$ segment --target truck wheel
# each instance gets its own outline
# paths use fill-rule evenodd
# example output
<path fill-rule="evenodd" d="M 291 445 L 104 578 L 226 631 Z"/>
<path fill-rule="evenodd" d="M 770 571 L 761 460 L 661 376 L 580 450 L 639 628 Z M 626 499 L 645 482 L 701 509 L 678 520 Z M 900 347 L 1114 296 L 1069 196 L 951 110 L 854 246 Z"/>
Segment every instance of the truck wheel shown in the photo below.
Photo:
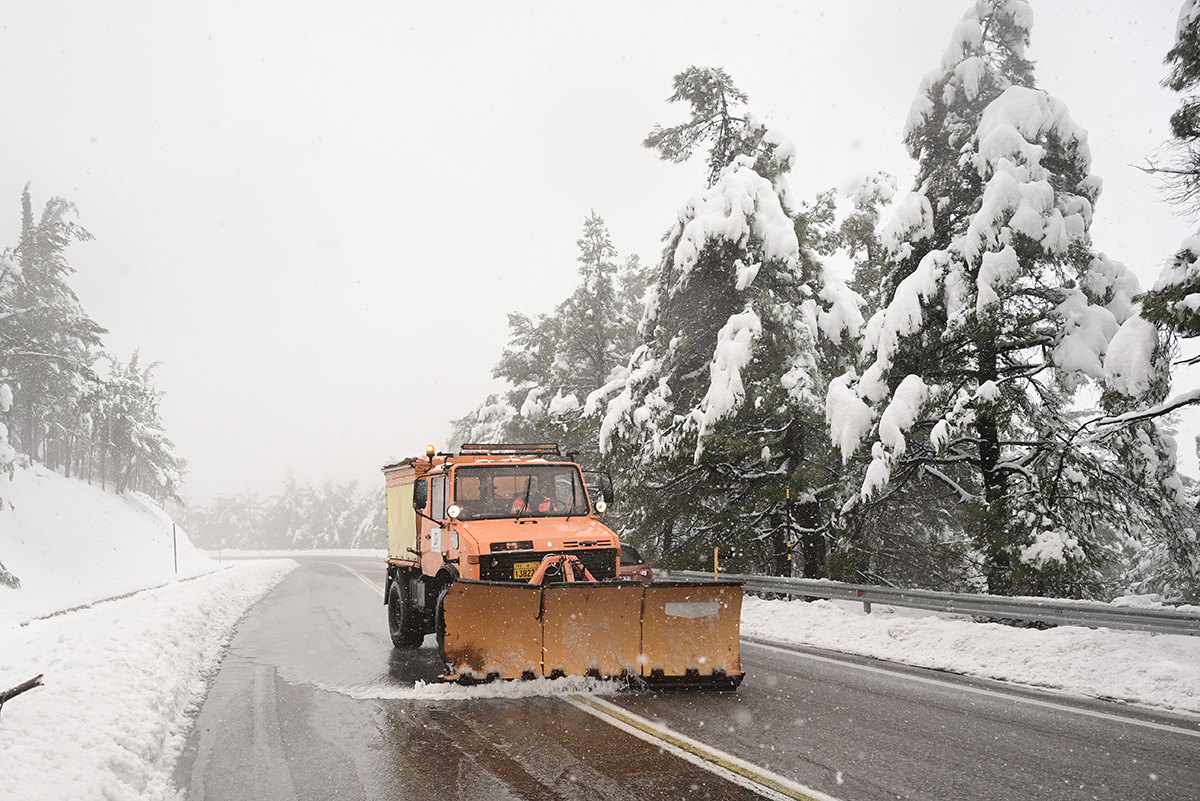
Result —
<path fill-rule="evenodd" d="M 449 590 L 449 585 L 445 585 L 439 592 L 437 596 L 435 611 L 435 623 L 434 627 L 436 635 L 437 647 L 442 660 L 446 661 L 445 652 L 445 633 L 444 602 Z"/>
<path fill-rule="evenodd" d="M 407 580 L 402 577 L 391 582 L 388 600 L 388 619 L 390 635 L 395 648 L 414 649 L 421 645 L 423 638 L 420 628 L 420 622 L 411 601 Z"/>

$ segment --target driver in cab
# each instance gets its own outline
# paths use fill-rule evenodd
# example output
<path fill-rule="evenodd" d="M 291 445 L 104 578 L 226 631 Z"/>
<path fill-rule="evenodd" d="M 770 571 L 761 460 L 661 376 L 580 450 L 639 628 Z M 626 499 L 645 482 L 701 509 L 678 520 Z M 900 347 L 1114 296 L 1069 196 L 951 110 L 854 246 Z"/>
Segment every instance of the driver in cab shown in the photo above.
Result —
<path fill-rule="evenodd" d="M 544 513 L 562 511 L 565 507 L 557 501 L 539 490 L 537 476 L 532 476 L 529 481 L 526 492 L 517 494 L 512 500 L 511 509 L 512 513 L 527 513 L 533 511 Z"/>

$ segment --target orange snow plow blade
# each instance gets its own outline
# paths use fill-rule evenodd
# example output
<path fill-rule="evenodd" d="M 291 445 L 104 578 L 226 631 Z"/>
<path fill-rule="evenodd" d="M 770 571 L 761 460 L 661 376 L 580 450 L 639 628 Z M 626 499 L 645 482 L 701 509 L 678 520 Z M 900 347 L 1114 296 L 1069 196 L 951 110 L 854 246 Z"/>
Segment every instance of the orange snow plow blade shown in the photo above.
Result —
<path fill-rule="evenodd" d="M 550 585 L 543 587 L 543 631 L 545 654 L 545 675 L 588 675 L 608 677 L 639 673 L 640 623 L 643 586 L 621 583 L 610 584 Z"/>
<path fill-rule="evenodd" d="M 454 672 L 443 679 L 471 681 L 498 677 L 503 679 L 532 678 L 542 675 L 541 587 L 535 585 L 472 581 L 456 581 L 450 585 L 444 603 L 444 656 Z"/>
<path fill-rule="evenodd" d="M 740 666 L 740 616 L 742 601 L 742 586 L 734 584 L 697 584 L 673 582 L 652 584 L 645 588 L 642 625 L 642 674 L 650 683 L 683 686 L 738 686 L 743 675 Z"/>
<path fill-rule="evenodd" d="M 640 680 L 651 686 L 736 688 L 742 679 L 739 654 L 741 586 L 733 583 L 695 583 L 673 582 L 647 585 L 623 582 L 580 582 L 540 585 L 463 580 L 452 583 L 444 604 L 444 647 L 448 670 L 443 680 L 469 682 L 498 678 L 511 679 L 579 675 Z"/>

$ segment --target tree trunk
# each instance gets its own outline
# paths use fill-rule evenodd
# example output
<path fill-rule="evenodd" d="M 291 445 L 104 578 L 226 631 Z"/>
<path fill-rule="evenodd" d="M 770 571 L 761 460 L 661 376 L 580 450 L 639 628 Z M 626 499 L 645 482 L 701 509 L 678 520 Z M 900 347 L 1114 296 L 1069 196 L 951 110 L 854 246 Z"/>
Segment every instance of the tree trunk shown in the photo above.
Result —
<path fill-rule="evenodd" d="M 827 551 L 825 538 L 820 531 L 820 514 L 819 505 L 815 500 L 799 504 L 797 519 L 798 526 L 801 532 L 801 546 L 803 558 L 803 578 L 825 578 L 825 566 Z"/>
<path fill-rule="evenodd" d="M 790 576 L 792 536 L 790 513 L 785 515 L 781 522 L 776 515 L 773 521 L 772 532 L 773 574 L 779 576 Z M 787 504 L 790 508 L 790 499 Z"/>
<path fill-rule="evenodd" d="M 984 492 L 984 506 L 976 522 L 978 529 L 976 540 L 985 557 L 984 571 L 990 594 L 1008 594 L 1012 592 L 1012 571 L 1006 503 L 1007 481 L 1005 476 L 998 468 L 1001 456 L 999 424 L 992 408 L 977 409 L 975 429 L 979 439 L 979 466 Z M 977 376 L 978 385 L 998 379 L 998 355 L 990 340 L 978 343 L 979 365 Z"/>

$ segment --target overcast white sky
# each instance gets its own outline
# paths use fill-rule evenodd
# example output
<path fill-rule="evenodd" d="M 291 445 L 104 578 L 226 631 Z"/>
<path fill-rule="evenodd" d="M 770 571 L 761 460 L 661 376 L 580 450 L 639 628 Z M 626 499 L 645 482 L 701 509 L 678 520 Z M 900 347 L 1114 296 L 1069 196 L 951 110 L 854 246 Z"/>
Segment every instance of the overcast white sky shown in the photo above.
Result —
<path fill-rule="evenodd" d="M 703 165 L 666 165 L 640 144 L 655 122 L 677 123 L 687 109 L 667 105 L 673 75 L 690 65 L 723 66 L 750 97 L 753 111 L 774 121 L 796 141 L 800 154 L 791 184 L 804 199 L 882 168 L 911 185 L 912 165 L 900 142 L 905 116 L 923 75 L 936 65 L 967 0 L 670 2 L 437 4 L 405 2 L 43 2 L 10 4 L 0 31 L 0 203 L 0 243 L 16 241 L 21 187 L 30 180 L 36 207 L 55 194 L 74 201 L 95 242 L 72 246 L 73 285 L 117 356 L 162 362 L 156 373 L 167 430 L 191 465 L 185 495 L 200 501 L 250 487 L 273 493 L 288 469 L 300 479 L 376 481 L 382 463 L 446 443 L 450 419 L 467 413 L 494 387 L 490 372 L 507 338 L 507 312 L 547 313 L 576 286 L 576 240 L 591 209 L 605 218 L 618 251 L 653 263 L 676 208 L 703 185 Z M 1177 98 L 1160 86 L 1181 0 L 1034 0 L 1033 56 L 1039 86 L 1062 99 L 1090 134 L 1095 172 L 1106 181 L 1092 234 L 1098 247 L 1135 269 L 1147 286 L 1194 223 L 1172 215 L 1151 180 L 1134 168 L 1165 139 Z"/>

